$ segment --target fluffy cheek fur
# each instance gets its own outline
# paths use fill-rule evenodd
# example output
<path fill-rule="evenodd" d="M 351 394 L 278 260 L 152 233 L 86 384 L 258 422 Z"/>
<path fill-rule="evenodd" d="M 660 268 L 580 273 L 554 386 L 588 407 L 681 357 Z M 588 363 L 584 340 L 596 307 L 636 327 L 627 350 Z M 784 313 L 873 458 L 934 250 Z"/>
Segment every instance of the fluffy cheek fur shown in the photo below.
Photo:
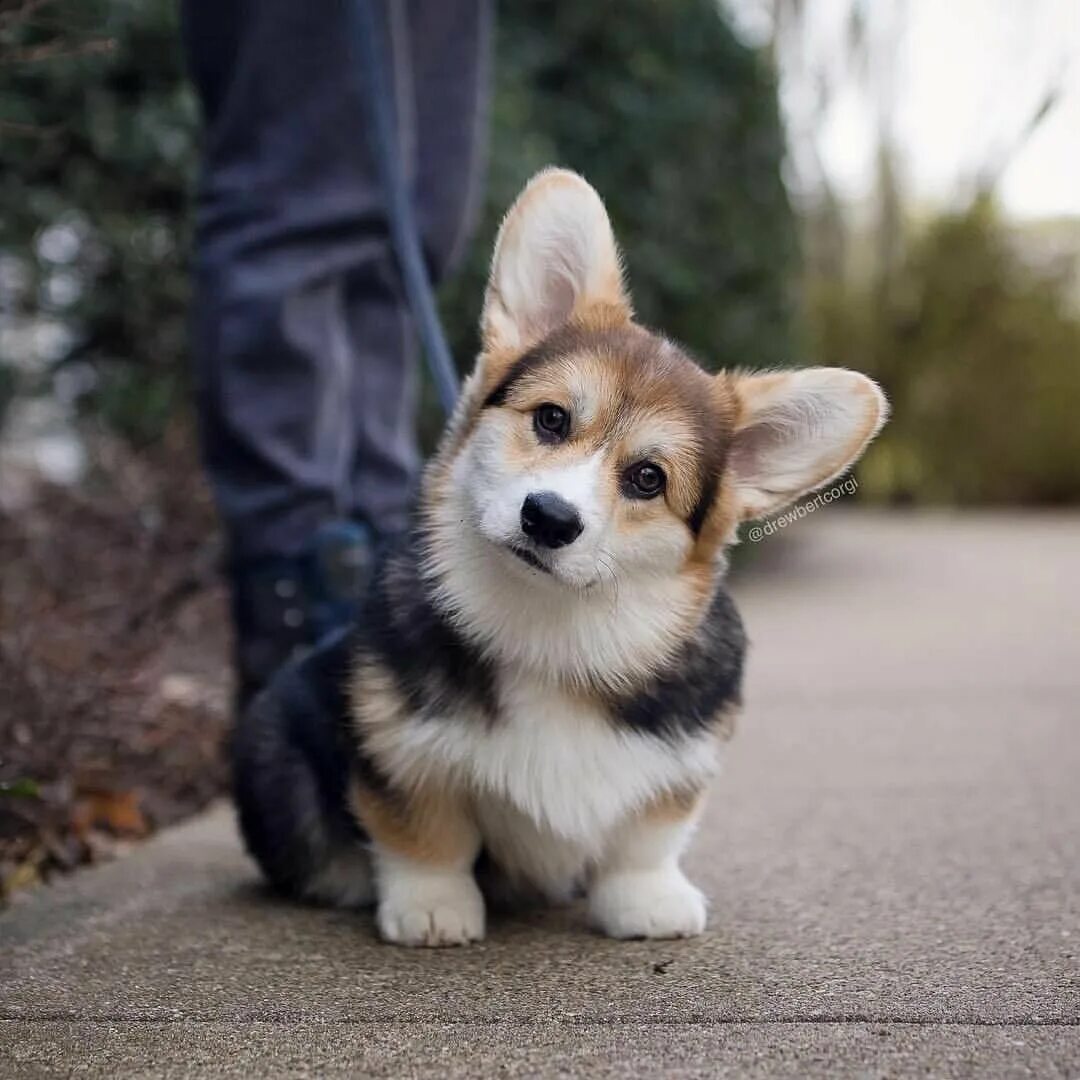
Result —
<path fill-rule="evenodd" d="M 493 412 L 483 418 L 450 469 L 450 497 L 458 503 L 460 521 L 501 549 L 528 542 L 521 529 L 521 506 L 530 492 L 555 492 L 578 509 L 585 529 L 569 547 L 546 553 L 554 578 L 573 587 L 616 586 L 624 575 L 666 576 L 680 571 L 693 545 L 686 526 L 671 514 L 660 499 L 647 502 L 627 500 L 617 492 L 616 467 L 604 450 L 571 454 L 525 445 L 532 438 L 521 433 L 523 418 L 515 413 Z M 507 551 L 502 558 L 514 572 L 534 580 L 545 580 L 549 576 L 527 566 Z"/>

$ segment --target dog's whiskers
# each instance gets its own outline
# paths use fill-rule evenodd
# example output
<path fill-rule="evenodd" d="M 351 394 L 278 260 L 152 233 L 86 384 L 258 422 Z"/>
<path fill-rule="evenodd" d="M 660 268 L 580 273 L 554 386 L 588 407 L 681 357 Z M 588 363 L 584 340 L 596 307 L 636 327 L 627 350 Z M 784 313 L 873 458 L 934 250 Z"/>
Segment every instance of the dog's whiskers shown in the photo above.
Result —
<path fill-rule="evenodd" d="M 613 553 L 602 548 L 597 557 L 597 566 L 598 576 L 602 577 L 602 572 L 606 571 L 610 577 L 613 588 L 612 608 L 617 608 L 619 597 L 619 581 L 616 569 L 617 561 Z"/>

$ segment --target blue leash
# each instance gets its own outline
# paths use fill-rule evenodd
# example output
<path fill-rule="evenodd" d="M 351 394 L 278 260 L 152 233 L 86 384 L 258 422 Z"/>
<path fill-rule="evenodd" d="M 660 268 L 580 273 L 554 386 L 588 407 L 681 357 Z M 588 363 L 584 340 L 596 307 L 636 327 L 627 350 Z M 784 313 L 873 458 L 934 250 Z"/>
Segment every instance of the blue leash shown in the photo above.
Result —
<path fill-rule="evenodd" d="M 390 46 L 379 10 L 386 7 L 380 0 L 352 0 L 355 43 L 364 78 L 371 138 L 384 198 L 392 245 L 404 286 L 407 301 L 414 318 L 432 379 L 441 405 L 447 417 L 453 412 L 458 396 L 458 376 L 438 313 L 431 281 L 424 258 L 409 194 L 402 171 L 391 104 L 390 85 L 384 61 L 384 50 Z"/>

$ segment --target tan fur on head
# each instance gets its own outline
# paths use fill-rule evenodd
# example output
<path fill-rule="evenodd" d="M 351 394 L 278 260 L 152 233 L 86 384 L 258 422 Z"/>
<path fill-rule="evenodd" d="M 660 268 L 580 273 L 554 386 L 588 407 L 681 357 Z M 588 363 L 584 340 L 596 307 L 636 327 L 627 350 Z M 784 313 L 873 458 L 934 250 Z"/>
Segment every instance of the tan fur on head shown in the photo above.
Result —
<path fill-rule="evenodd" d="M 496 241 L 481 322 L 483 349 L 475 378 L 470 383 L 473 410 L 522 355 L 559 329 L 571 324 L 600 333 L 631 327 L 633 312 L 624 281 L 620 254 L 602 199 L 582 177 L 568 170 L 548 167 L 531 180 L 505 216 Z M 736 418 L 725 477 L 718 477 L 718 504 L 695 549 L 695 561 L 711 558 L 717 548 L 734 538 L 734 526 L 741 520 L 771 513 L 839 475 L 859 457 L 887 418 L 888 405 L 878 386 L 863 375 L 846 370 L 821 368 L 789 372 L 719 374 L 710 395 L 720 417 Z"/>
<path fill-rule="evenodd" d="M 771 374 L 707 373 L 675 344 L 635 323 L 611 226 L 598 194 L 577 174 L 551 168 L 530 181 L 505 218 L 495 248 L 482 321 L 483 351 L 438 458 L 427 473 L 424 502 L 433 540 L 429 564 L 458 620 L 489 647 L 527 655 L 550 619 L 550 638 L 532 652 L 572 686 L 617 685 L 666 661 L 707 610 L 740 521 L 776 510 L 851 466 L 885 418 L 885 400 L 871 380 L 852 372 L 821 368 Z M 550 491 L 573 504 L 582 519 L 581 537 L 565 549 L 545 553 L 546 576 L 522 564 L 512 553 L 522 542 L 520 516 L 523 499 L 535 491 Z M 621 478 L 637 459 L 662 467 L 667 485 L 660 498 L 628 498 Z M 555 404 L 573 417 L 569 438 L 555 446 L 538 440 L 533 419 L 544 404 Z M 513 611 L 486 599 L 505 598 L 502 581 L 525 591 Z M 573 619 L 564 602 L 566 588 L 576 590 Z M 614 595 L 626 611 L 612 619 Z M 637 626 L 635 642 L 620 640 Z"/>

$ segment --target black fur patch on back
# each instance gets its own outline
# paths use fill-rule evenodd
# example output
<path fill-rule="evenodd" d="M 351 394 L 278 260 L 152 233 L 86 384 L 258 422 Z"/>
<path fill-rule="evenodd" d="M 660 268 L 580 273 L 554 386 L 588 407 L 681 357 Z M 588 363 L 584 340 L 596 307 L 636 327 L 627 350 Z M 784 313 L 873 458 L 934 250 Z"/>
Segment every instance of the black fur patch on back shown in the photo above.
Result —
<path fill-rule="evenodd" d="M 732 599 L 724 587 L 720 586 L 706 616 L 696 634 L 679 651 L 667 667 L 637 692 L 611 703 L 611 714 L 615 723 L 639 732 L 670 739 L 693 734 L 716 722 L 723 707 L 740 705 L 742 675 L 746 646 L 746 638 L 741 619 Z"/>
<path fill-rule="evenodd" d="M 492 664 L 453 627 L 432 601 L 420 571 L 415 537 L 411 537 L 399 550 L 390 555 L 377 572 L 377 577 L 362 618 L 362 648 L 391 672 L 414 713 L 425 715 L 460 711 L 463 706 L 477 708 L 492 717 L 497 709 Z"/>

